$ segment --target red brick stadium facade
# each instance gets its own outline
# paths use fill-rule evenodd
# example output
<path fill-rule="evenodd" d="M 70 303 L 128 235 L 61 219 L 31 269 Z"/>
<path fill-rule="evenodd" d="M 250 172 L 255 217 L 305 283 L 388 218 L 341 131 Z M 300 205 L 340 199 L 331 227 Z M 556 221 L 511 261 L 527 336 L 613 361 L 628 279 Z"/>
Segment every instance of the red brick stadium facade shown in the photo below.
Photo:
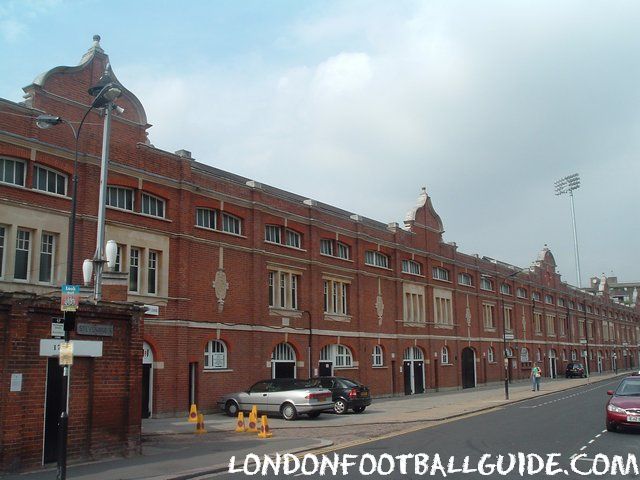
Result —
<path fill-rule="evenodd" d="M 587 354 L 591 373 L 632 367 L 638 364 L 639 314 L 637 307 L 611 301 L 604 282 L 595 295 L 575 288 L 560 280 L 552 253 L 545 247 L 530 268 L 523 271 L 505 263 L 459 252 L 455 244 L 443 242 L 443 225 L 424 189 L 402 225 L 381 223 L 196 162 L 187 151 L 168 153 L 148 144 L 145 109 L 127 89 L 116 103 L 125 109 L 112 123 L 106 237 L 119 243 L 118 270 L 130 274 L 129 300 L 153 306 L 145 319 L 145 364 L 142 383 L 144 415 L 182 415 L 193 401 L 203 410 L 212 410 L 219 394 L 242 388 L 263 377 L 335 373 L 368 383 L 375 395 L 422 393 L 433 389 L 469 387 L 502 380 L 506 362 L 511 379 L 528 378 L 532 364 L 538 361 L 546 376 L 563 375 L 566 364 Z M 0 158 L 25 178 L 5 177 L 0 186 L 0 202 L 9 215 L 0 215 L 0 225 L 4 226 L 4 260 L 0 288 L 44 292 L 64 283 L 64 261 L 57 262 L 57 270 L 40 283 L 38 239 L 53 240 L 58 258 L 65 258 L 71 188 L 57 190 L 37 184 L 45 169 L 70 185 L 75 139 L 65 124 L 44 131 L 36 128 L 35 117 L 43 112 L 78 123 L 93 98 L 86 93 L 107 67 L 108 59 L 97 41 L 76 67 L 57 67 L 36 78 L 22 104 L 0 99 Z M 74 281 L 80 284 L 82 259 L 93 257 L 103 117 L 92 111 L 80 134 L 78 215 Z M 28 232 L 32 256 L 29 265 L 14 252 Z"/>

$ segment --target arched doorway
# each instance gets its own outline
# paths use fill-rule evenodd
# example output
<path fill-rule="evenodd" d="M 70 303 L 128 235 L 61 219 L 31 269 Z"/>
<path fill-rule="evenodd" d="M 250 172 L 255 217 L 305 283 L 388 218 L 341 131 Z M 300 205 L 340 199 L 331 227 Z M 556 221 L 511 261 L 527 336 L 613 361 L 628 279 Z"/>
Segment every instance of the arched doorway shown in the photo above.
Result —
<path fill-rule="evenodd" d="M 597 369 L 598 373 L 602 373 L 603 369 L 603 360 L 602 353 L 601 351 L 597 351 Z"/>
<path fill-rule="evenodd" d="M 462 356 L 462 361 L 461 365 L 462 371 L 462 388 L 474 388 L 476 385 L 476 370 L 475 351 L 469 347 L 465 347 L 462 351 L 461 358 Z"/>
<path fill-rule="evenodd" d="M 143 357 L 142 382 L 141 395 L 142 393 L 141 410 L 141 414 L 142 418 L 151 418 L 153 399 L 153 352 L 150 346 L 147 342 L 143 342 Z"/>
<path fill-rule="evenodd" d="M 296 378 L 296 357 L 295 352 L 290 344 L 284 342 L 277 345 L 274 349 L 271 356 L 272 378 Z"/>
<path fill-rule="evenodd" d="M 554 349 L 550 349 L 548 353 L 549 357 L 549 369 L 550 377 L 553 378 L 557 378 L 557 359 L 556 350 Z"/>
<path fill-rule="evenodd" d="M 408 395 L 420 393 L 424 393 L 425 378 L 424 377 L 424 355 L 421 349 L 415 346 L 405 349 L 403 359 L 403 367 L 405 394 Z"/>

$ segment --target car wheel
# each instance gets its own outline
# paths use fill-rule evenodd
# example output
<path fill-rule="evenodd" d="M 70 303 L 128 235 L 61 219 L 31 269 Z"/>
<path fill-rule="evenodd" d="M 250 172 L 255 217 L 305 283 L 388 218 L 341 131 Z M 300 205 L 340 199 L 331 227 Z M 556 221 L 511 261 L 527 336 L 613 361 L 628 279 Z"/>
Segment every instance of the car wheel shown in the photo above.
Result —
<path fill-rule="evenodd" d="M 309 418 L 314 419 L 318 418 L 321 413 L 320 411 L 314 411 L 307 413 L 307 414 Z"/>
<path fill-rule="evenodd" d="M 227 415 L 231 417 L 235 417 L 238 413 L 239 411 L 239 407 L 237 403 L 234 401 L 230 400 L 226 402 L 225 407 L 225 411 Z"/>
<path fill-rule="evenodd" d="M 615 432 L 617 431 L 617 427 L 615 423 L 607 421 L 606 424 L 606 430 L 610 432 Z"/>
<path fill-rule="evenodd" d="M 355 413 L 359 414 L 364 412 L 366 407 L 364 406 L 360 406 L 362 407 L 357 407 L 353 409 Z"/>
<path fill-rule="evenodd" d="M 345 401 L 341 399 L 338 399 L 334 404 L 334 412 L 337 414 L 343 414 L 347 412 L 347 405 Z"/>
<path fill-rule="evenodd" d="M 290 403 L 286 403 L 282 405 L 280 410 L 281 414 L 284 419 L 289 421 L 294 420 L 297 418 L 297 411 L 294 405 Z"/>

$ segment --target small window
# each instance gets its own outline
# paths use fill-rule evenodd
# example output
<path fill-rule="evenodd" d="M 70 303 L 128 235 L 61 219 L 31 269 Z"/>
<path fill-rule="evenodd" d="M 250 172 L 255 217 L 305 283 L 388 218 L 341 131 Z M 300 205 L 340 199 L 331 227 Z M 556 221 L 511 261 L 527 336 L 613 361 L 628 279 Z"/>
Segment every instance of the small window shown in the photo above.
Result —
<path fill-rule="evenodd" d="M 421 275 L 422 273 L 422 268 L 421 264 L 413 260 L 402 260 L 402 272 L 417 275 Z"/>
<path fill-rule="evenodd" d="M 441 362 L 443 365 L 448 364 L 449 364 L 449 350 L 447 346 L 443 346 L 441 352 Z"/>
<path fill-rule="evenodd" d="M 233 215 L 222 212 L 222 231 L 238 235 L 241 235 L 241 219 Z"/>
<path fill-rule="evenodd" d="M 226 346 L 221 340 L 211 340 L 206 344 L 204 354 L 204 369 L 206 370 L 227 369 L 227 351 Z"/>
<path fill-rule="evenodd" d="M 134 210 L 134 201 L 133 190 L 121 187 L 107 186 L 106 205 L 113 207 L 127 210 L 132 211 Z"/>
<path fill-rule="evenodd" d="M 377 251 L 365 251 L 365 264 L 378 267 L 384 268 L 388 268 L 389 261 L 387 256 Z"/>
<path fill-rule="evenodd" d="M 35 189 L 51 193 L 62 195 L 66 195 L 66 187 L 67 177 L 53 170 L 37 165 L 34 166 L 33 187 Z"/>
<path fill-rule="evenodd" d="M 493 347 L 489 347 L 487 353 L 487 357 L 488 363 L 495 363 L 495 351 Z"/>
<path fill-rule="evenodd" d="M 29 280 L 30 258 L 31 232 L 23 229 L 18 229 L 16 239 L 15 262 L 14 279 L 27 281 Z"/>
<path fill-rule="evenodd" d="M 141 213 L 157 217 L 164 218 L 165 216 L 165 202 L 161 199 L 148 194 L 142 193 L 142 206 Z"/>
<path fill-rule="evenodd" d="M 490 291 L 493 290 L 493 283 L 490 279 L 486 277 L 482 277 L 481 280 L 480 285 L 481 289 Z"/>
<path fill-rule="evenodd" d="M 507 295 L 511 295 L 511 286 L 505 283 L 503 283 L 502 285 L 501 283 L 500 290 L 501 294 Z"/>
<path fill-rule="evenodd" d="M 532 300 L 536 301 L 540 301 L 541 299 L 540 293 L 537 292 L 533 292 L 532 295 Z"/>
<path fill-rule="evenodd" d="M 204 228 L 216 230 L 217 213 L 214 209 L 201 208 L 196 208 L 196 225 Z"/>
<path fill-rule="evenodd" d="M 347 245 L 341 242 L 337 242 L 337 254 L 338 258 L 345 259 L 349 260 L 350 256 L 350 247 Z"/>
<path fill-rule="evenodd" d="M 273 225 L 265 225 L 265 241 L 268 242 L 281 244 L 281 227 Z"/>
<path fill-rule="evenodd" d="M 39 277 L 39 281 L 45 283 L 52 283 L 54 275 L 53 273 L 54 265 L 55 240 L 53 235 L 48 233 L 43 233 L 41 237 L 40 264 Z"/>
<path fill-rule="evenodd" d="M 520 298 L 527 298 L 527 290 L 524 288 L 519 287 L 517 290 L 517 296 Z"/>
<path fill-rule="evenodd" d="M 326 239 L 321 239 L 320 242 L 320 253 L 325 255 L 334 256 L 334 251 L 333 247 L 334 243 L 332 240 Z"/>
<path fill-rule="evenodd" d="M 25 163 L 21 161 L 4 158 L 0 158 L 0 182 L 21 186 L 25 186 Z"/>
<path fill-rule="evenodd" d="M 547 294 L 545 296 L 545 303 L 548 304 L 553 304 L 553 297 L 551 295 Z"/>
<path fill-rule="evenodd" d="M 129 292 L 139 292 L 139 279 L 140 257 L 140 250 L 137 248 L 131 248 L 130 252 L 129 267 Z"/>
<path fill-rule="evenodd" d="M 565 307 L 566 304 L 564 299 L 562 298 L 558 298 L 557 302 L 558 306 L 563 307 Z"/>
<path fill-rule="evenodd" d="M 301 248 L 301 236 L 299 233 L 289 229 L 288 228 L 285 232 L 286 240 L 286 245 L 292 247 L 297 248 Z"/>
<path fill-rule="evenodd" d="M 471 286 L 473 285 L 473 281 L 471 275 L 467 273 L 460 273 L 458 276 L 458 283 L 462 285 Z"/>
<path fill-rule="evenodd" d="M 433 267 L 432 271 L 432 275 L 434 279 L 436 279 L 444 281 L 449 281 L 449 271 L 443 268 L 439 267 Z"/>
<path fill-rule="evenodd" d="M 375 367 L 380 367 L 384 365 L 383 356 L 383 351 L 381 346 L 379 345 L 375 345 L 373 349 L 372 356 L 372 366 Z"/>
<path fill-rule="evenodd" d="M 148 260 L 148 294 L 157 294 L 158 283 L 158 252 L 150 250 Z"/>

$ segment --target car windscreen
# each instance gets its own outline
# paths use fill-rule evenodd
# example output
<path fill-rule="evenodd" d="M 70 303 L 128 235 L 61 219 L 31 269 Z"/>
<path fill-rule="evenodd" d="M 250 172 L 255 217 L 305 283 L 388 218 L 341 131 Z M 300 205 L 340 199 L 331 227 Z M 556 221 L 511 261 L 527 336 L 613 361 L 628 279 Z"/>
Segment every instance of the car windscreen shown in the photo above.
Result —
<path fill-rule="evenodd" d="M 342 386 L 348 388 L 353 388 L 358 387 L 361 385 L 360 384 L 354 381 L 347 379 L 340 379 L 340 382 Z"/>
<path fill-rule="evenodd" d="M 623 380 L 616 390 L 615 394 L 619 396 L 640 396 L 640 379 L 635 379 L 631 380 L 627 379 Z"/>

